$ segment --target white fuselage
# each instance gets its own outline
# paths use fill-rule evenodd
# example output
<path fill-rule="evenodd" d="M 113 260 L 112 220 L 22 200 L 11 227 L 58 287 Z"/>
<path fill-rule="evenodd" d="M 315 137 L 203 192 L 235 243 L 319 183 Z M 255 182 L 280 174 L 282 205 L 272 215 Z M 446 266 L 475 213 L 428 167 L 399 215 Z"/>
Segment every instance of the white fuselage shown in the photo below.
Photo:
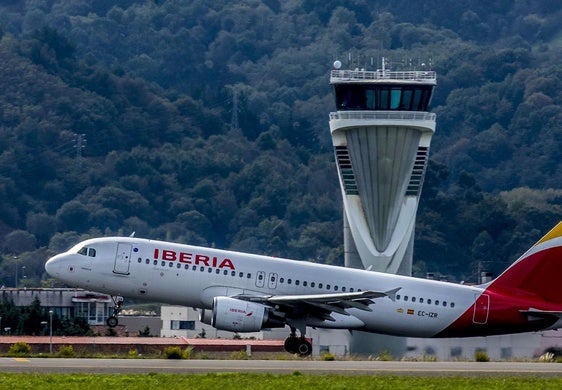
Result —
<path fill-rule="evenodd" d="M 386 291 L 399 288 L 395 300 L 385 297 L 376 299 L 368 311 L 353 308 L 347 309 L 349 316 L 333 313 L 334 321 L 311 319 L 307 320 L 307 325 L 330 328 L 360 329 L 366 331 L 416 337 L 434 337 L 475 305 L 475 301 L 483 292 L 483 288 L 409 277 L 248 254 L 144 239 L 113 237 L 88 240 L 49 260 L 45 266 L 49 274 L 71 285 L 110 294 L 207 309 L 211 308 L 214 296 L 257 295 L 304 295 L 340 293 L 371 290 Z"/>

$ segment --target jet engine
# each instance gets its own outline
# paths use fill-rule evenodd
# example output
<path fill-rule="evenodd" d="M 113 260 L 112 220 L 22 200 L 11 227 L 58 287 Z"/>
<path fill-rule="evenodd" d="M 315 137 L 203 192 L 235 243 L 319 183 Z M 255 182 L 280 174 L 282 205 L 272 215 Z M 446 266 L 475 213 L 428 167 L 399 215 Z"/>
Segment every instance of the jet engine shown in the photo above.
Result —
<path fill-rule="evenodd" d="M 236 332 L 254 332 L 259 331 L 264 328 L 281 327 L 285 325 L 282 319 L 276 317 L 270 308 L 261 304 L 252 302 L 245 301 L 234 298 L 222 296 L 218 296 L 213 298 L 213 306 L 211 310 L 201 310 L 200 320 L 204 323 L 211 325 L 217 329 Z"/>

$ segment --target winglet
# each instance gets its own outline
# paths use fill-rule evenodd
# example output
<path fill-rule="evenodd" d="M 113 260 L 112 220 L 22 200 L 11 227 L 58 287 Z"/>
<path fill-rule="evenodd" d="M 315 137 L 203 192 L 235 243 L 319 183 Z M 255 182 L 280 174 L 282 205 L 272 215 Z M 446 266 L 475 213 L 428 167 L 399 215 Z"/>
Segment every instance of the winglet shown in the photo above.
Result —
<path fill-rule="evenodd" d="M 396 299 L 396 293 L 402 288 L 400 287 L 394 289 L 386 291 L 384 294 L 388 297 L 394 302 Z"/>

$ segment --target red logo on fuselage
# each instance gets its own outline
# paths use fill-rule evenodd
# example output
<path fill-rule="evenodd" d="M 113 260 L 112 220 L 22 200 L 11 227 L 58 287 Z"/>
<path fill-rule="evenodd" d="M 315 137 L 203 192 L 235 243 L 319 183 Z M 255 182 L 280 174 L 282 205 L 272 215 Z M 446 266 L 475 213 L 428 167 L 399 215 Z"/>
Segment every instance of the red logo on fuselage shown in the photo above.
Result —
<path fill-rule="evenodd" d="M 199 265 L 218 268 L 227 268 L 234 270 L 235 268 L 231 259 L 227 258 L 222 259 L 215 256 L 212 257 L 204 254 L 196 254 L 185 252 L 179 252 L 171 250 L 161 250 L 155 247 L 154 252 L 154 259 L 158 259 L 166 261 L 177 261 L 181 263 Z"/>

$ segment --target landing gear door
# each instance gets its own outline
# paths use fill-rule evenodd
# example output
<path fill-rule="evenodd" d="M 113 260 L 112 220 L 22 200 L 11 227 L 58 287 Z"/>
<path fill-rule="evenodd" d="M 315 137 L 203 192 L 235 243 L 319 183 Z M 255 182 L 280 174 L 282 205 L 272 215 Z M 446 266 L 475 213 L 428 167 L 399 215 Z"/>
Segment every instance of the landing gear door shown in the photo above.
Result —
<path fill-rule="evenodd" d="M 113 272 L 119 274 L 128 275 L 129 273 L 130 262 L 132 246 L 129 244 L 122 243 L 118 243 L 118 245 Z"/>

